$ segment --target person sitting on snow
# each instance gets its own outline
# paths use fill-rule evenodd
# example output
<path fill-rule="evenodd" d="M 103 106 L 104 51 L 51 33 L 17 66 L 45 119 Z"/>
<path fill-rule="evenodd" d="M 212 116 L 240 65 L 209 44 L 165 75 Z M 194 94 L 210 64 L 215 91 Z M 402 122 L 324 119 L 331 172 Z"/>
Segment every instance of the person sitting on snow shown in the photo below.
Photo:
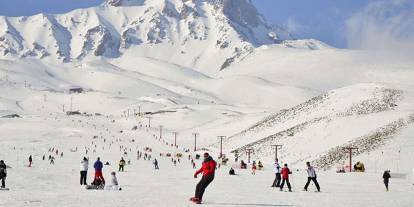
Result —
<path fill-rule="evenodd" d="M 235 175 L 235 171 L 232 167 L 229 171 L 229 175 Z"/>
<path fill-rule="evenodd" d="M 105 185 L 103 181 L 100 177 L 95 177 L 92 183 L 90 183 L 92 184 L 85 187 L 88 189 L 93 189 L 100 190 L 104 189 Z"/>
<path fill-rule="evenodd" d="M 111 171 L 111 177 L 109 185 L 107 185 L 105 186 L 105 190 L 122 190 L 117 186 L 119 185 L 118 182 L 116 175 L 117 174 L 113 171 L 112 173 Z"/>
<path fill-rule="evenodd" d="M 246 169 L 247 168 L 247 164 L 242 160 L 241 161 L 240 168 L 242 169 Z"/>
<path fill-rule="evenodd" d="M 263 165 L 261 161 L 259 161 L 258 164 L 257 168 L 258 166 L 258 170 L 262 170 L 263 169 Z"/>

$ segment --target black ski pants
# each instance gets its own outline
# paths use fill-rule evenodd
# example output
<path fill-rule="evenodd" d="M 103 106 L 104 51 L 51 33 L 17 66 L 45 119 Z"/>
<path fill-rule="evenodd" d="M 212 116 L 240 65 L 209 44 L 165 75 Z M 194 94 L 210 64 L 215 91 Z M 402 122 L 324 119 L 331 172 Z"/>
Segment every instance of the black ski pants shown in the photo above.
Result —
<path fill-rule="evenodd" d="M 282 190 L 284 186 L 285 182 L 286 182 L 287 185 L 289 190 L 291 190 L 291 186 L 289 180 L 289 178 L 285 179 L 282 179 L 282 184 L 281 182 L 280 189 Z"/>
<path fill-rule="evenodd" d="M 199 199 L 201 201 L 203 197 L 205 190 L 208 186 L 214 179 L 214 174 L 210 174 L 212 175 L 203 176 L 199 183 L 197 184 L 195 192 L 195 197 Z"/>
<path fill-rule="evenodd" d="M 281 174 L 280 173 L 276 173 L 276 176 L 274 182 L 273 181 L 272 187 L 280 187 L 281 178 Z"/>
<path fill-rule="evenodd" d="M 320 191 L 320 187 L 317 181 L 316 177 L 308 177 L 307 183 L 305 184 L 304 189 L 307 190 L 311 180 L 312 181 L 313 181 L 318 191 Z"/>
<path fill-rule="evenodd" d="M 388 190 L 389 182 L 389 180 L 384 180 L 384 184 L 387 190 Z"/>
<path fill-rule="evenodd" d="M 80 185 L 87 185 L 86 181 L 87 175 L 87 171 L 80 171 Z"/>

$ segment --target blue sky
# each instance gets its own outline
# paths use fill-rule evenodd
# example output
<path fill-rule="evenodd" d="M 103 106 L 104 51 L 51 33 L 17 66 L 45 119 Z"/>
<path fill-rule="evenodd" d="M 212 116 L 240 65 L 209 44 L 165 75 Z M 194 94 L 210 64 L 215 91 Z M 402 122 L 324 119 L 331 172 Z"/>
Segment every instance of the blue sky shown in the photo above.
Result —
<path fill-rule="evenodd" d="M 345 36 L 343 34 L 345 31 L 345 21 L 357 12 L 363 9 L 369 2 L 369 0 L 252 0 L 261 13 L 264 14 L 267 20 L 275 24 L 284 26 L 286 28 L 297 38 L 313 38 L 321 40 L 337 47 L 345 47 L 347 44 Z"/>
<path fill-rule="evenodd" d="M 372 47 L 373 45 L 365 44 L 366 39 L 379 39 L 394 44 L 403 35 L 406 41 L 410 43 L 414 42 L 414 25 L 414 14 L 414 0 L 252 0 L 259 10 L 267 19 L 271 23 L 285 27 L 297 38 L 312 38 L 320 40 L 334 46 L 342 48 L 351 47 Z M 42 12 L 49 13 L 63 13 L 78 8 L 94 6 L 100 4 L 104 0 L 4 0 L 0 8 L 0 15 L 9 16 L 18 16 L 31 15 Z M 370 38 L 378 33 L 383 33 L 384 29 L 386 34 L 376 38 Z M 396 22 L 398 18 L 403 19 Z"/>

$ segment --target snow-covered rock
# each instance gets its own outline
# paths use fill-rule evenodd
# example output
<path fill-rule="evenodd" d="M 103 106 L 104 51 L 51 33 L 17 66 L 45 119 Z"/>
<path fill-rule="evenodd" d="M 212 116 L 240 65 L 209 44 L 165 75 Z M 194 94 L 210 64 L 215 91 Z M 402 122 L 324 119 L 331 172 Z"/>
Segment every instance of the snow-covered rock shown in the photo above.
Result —
<path fill-rule="evenodd" d="M 292 39 L 289 33 L 279 27 L 269 25 L 248 0 L 108 0 L 98 7 L 77 10 L 64 14 L 50 15 L 42 14 L 26 17 L 1 17 L 0 21 L 2 25 L 0 33 L 0 55 L 5 56 L 47 58 L 66 62 L 73 60 L 81 61 L 89 57 L 100 56 L 108 58 L 113 58 L 129 52 L 146 57 L 150 57 L 176 63 L 188 67 L 196 67 L 213 74 L 241 60 L 254 52 L 254 48 L 267 44 L 281 43 L 285 40 Z M 214 59 L 215 64 L 205 64 L 210 62 Z M 134 47 L 140 49 L 130 51 Z"/>

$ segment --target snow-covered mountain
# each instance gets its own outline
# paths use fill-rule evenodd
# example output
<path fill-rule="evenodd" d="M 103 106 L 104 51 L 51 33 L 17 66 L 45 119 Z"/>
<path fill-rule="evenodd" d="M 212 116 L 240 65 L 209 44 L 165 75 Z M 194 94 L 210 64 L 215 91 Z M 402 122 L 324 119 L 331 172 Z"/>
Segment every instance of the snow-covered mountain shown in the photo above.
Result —
<path fill-rule="evenodd" d="M 289 33 L 279 27 L 269 25 L 248 0 L 109 0 L 98 7 L 77 10 L 64 14 L 51 15 L 47 14 L 39 14 L 34 16 L 16 17 L 0 17 L 0 56 L 8 58 L 25 57 L 32 57 L 43 59 L 58 60 L 62 62 L 79 61 L 89 58 L 98 57 L 115 58 L 129 52 L 141 56 L 155 58 L 214 73 L 242 59 L 253 52 L 256 47 L 266 44 L 280 43 L 285 40 L 292 39 Z"/>

